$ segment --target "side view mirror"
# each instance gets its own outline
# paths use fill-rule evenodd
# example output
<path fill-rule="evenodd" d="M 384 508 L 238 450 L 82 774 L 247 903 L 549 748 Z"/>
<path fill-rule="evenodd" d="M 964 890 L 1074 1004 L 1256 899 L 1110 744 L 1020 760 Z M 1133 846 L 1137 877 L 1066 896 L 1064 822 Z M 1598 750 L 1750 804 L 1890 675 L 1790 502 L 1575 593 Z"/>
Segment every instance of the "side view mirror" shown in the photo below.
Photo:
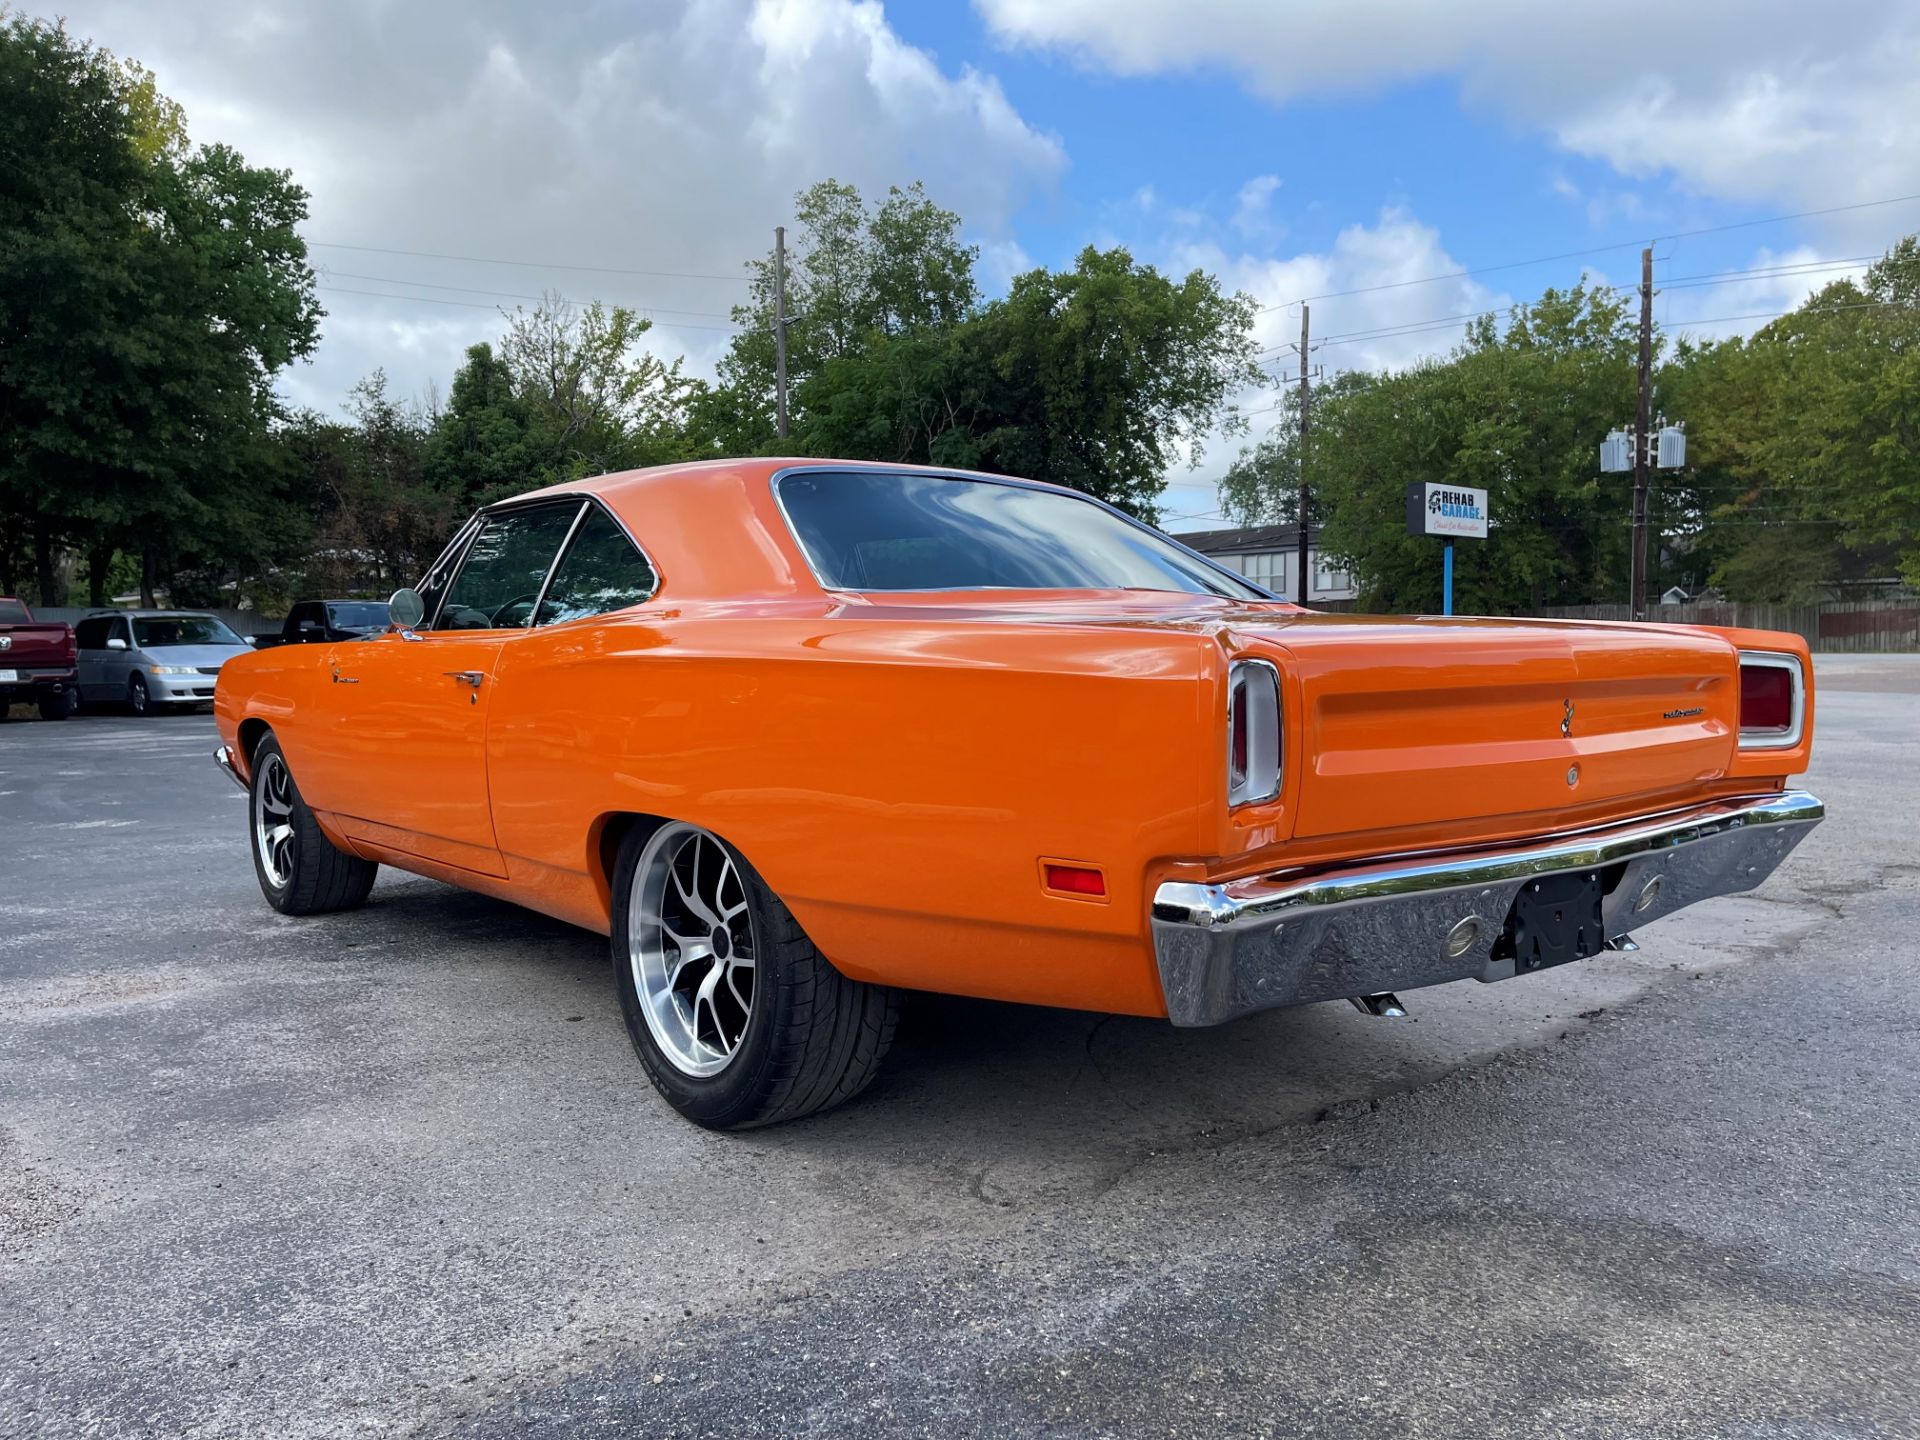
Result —
<path fill-rule="evenodd" d="M 424 599 L 412 588 L 401 588 L 393 593 L 388 602 L 391 622 L 397 629 L 410 630 L 418 626 L 424 618 L 425 612 Z"/>
<path fill-rule="evenodd" d="M 124 639 L 117 637 L 109 637 L 106 642 L 106 648 L 110 650 L 125 651 L 128 647 L 127 643 Z"/>

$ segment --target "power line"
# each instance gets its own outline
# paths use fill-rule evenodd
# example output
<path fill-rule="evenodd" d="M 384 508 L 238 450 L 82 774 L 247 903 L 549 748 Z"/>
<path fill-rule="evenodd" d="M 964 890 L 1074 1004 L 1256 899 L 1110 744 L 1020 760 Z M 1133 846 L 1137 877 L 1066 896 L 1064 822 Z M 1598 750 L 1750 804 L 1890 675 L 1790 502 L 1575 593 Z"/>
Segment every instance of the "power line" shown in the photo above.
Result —
<path fill-rule="evenodd" d="M 435 290 L 538 302 L 544 302 L 548 296 L 433 283 L 387 276 L 368 275 L 334 270 L 328 267 L 319 272 L 326 277 Z M 685 315 L 704 318 L 731 319 L 727 313 L 676 309 L 635 301 L 630 308 L 656 313 Z M 564 303 L 578 305 L 587 303 L 559 296 Z"/>
<path fill-rule="evenodd" d="M 467 263 L 486 264 L 531 269 L 561 270 L 574 272 L 720 281 L 744 284 L 752 283 L 749 276 L 590 266 L 543 261 L 533 262 L 486 257 L 429 252 L 308 240 L 309 248 L 323 248 Z"/>
<path fill-rule="evenodd" d="M 1261 307 L 1260 314 L 1288 305 L 1402 288 L 1444 280 L 1494 273 L 1562 260 L 1639 247 L 1644 242 L 1633 240 L 1492 265 L 1466 268 L 1424 277 L 1302 297 Z M 1920 201 L 1919 193 L 1840 206 L 1797 212 L 1758 219 L 1697 228 L 1658 236 L 1654 240 L 1678 239 L 1915 201 Z"/>
<path fill-rule="evenodd" d="M 320 284 L 314 288 L 326 292 L 418 304 L 422 303 L 484 310 L 499 313 L 502 307 L 479 302 L 444 299 L 434 297 L 367 291 L 353 288 Z M 668 328 L 710 331 L 718 333 L 738 333 L 734 327 L 698 325 L 672 321 L 665 322 Z"/>

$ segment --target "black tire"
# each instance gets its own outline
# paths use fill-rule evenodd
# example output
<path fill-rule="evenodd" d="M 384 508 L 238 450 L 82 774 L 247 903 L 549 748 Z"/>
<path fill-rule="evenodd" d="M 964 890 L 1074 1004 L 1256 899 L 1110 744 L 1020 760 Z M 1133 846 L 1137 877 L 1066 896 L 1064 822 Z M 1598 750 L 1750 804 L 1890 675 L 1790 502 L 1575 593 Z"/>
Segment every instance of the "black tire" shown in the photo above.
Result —
<path fill-rule="evenodd" d="M 127 700 L 126 702 L 132 714 L 139 717 L 145 717 L 155 713 L 156 708 L 150 697 L 150 692 L 143 676 L 136 673 L 129 677 Z"/>
<path fill-rule="evenodd" d="M 630 905 L 642 854 L 658 826 L 641 824 L 625 836 L 618 855 L 612 904 L 611 946 L 617 987 L 631 1040 L 656 1090 L 685 1118 L 708 1129 L 735 1130 L 780 1123 L 829 1109 L 858 1095 L 871 1082 L 891 1044 L 898 1021 L 898 991 L 846 978 L 814 946 L 790 911 L 739 852 L 714 836 L 736 865 L 749 907 L 756 950 L 753 1004 L 737 1050 L 722 1071 L 704 1079 L 689 1074 L 663 1049 L 650 1029 L 631 960 Z"/>
<path fill-rule="evenodd" d="M 300 916 L 354 909 L 365 903 L 377 875 L 379 865 L 338 849 L 326 838 L 301 796 L 276 738 L 269 734 L 257 746 L 251 759 L 247 840 L 260 888 L 268 903 L 282 914 Z M 291 829 L 283 852 L 284 880 L 277 879 L 267 866 L 261 835 L 263 792 L 274 765 L 281 767 L 287 779 L 286 798 L 290 803 L 286 822 Z"/>
<path fill-rule="evenodd" d="M 41 699 L 36 703 L 41 720 L 52 721 L 67 720 L 77 709 L 77 693 L 70 689 L 62 688 L 51 697 Z"/>

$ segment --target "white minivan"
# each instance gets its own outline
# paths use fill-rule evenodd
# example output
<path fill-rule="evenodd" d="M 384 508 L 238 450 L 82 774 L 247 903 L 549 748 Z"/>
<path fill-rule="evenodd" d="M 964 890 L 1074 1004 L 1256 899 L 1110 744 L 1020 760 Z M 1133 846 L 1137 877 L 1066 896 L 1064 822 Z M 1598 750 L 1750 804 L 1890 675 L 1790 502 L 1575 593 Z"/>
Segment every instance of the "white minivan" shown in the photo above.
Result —
<path fill-rule="evenodd" d="M 216 677 L 225 661 L 252 648 L 214 614 L 158 610 L 102 613 L 89 616 L 74 626 L 78 652 L 78 695 L 83 703 L 122 703 L 141 716 L 164 707 L 211 703 Z"/>

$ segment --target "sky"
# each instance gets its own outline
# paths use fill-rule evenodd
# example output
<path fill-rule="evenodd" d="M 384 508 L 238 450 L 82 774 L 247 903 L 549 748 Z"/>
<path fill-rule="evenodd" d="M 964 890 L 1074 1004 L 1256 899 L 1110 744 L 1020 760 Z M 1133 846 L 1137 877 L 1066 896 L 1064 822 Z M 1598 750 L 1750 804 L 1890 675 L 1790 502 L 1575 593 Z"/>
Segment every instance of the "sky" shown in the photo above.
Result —
<path fill-rule="evenodd" d="M 71 30 L 148 66 L 185 110 L 194 140 L 231 143 L 252 162 L 288 169 L 311 194 L 307 234 L 326 315 L 317 356 L 285 375 L 288 400 L 336 414 L 354 382 L 379 367 L 403 396 L 442 394 L 466 346 L 502 331 L 501 310 L 549 293 L 630 305 L 653 319 L 648 347 L 708 375 L 726 346 L 748 259 L 765 253 L 800 188 L 831 175 L 874 195 L 916 179 L 962 218 L 990 294 L 1026 267 L 1068 265 L 1085 245 L 1117 246 L 1175 275 L 1201 267 L 1260 303 L 1256 332 L 1277 385 L 1296 373 L 1302 303 L 1309 307 L 1316 369 L 1404 366 L 1456 343 L 1463 317 L 1578 282 L 1636 284 L 1641 246 L 1656 250 L 1656 318 L 1669 334 L 1745 333 L 1920 227 L 1920 15 L 1912 0 L 1683 0 L 1451 0 L 1178 0 L 893 0 L 334 0 L 61 0 Z M 1213 483 L 1240 446 L 1275 422 L 1276 389 L 1239 395 L 1251 437 L 1206 436 L 1171 476 L 1162 516 L 1174 531 L 1222 525 Z"/>

